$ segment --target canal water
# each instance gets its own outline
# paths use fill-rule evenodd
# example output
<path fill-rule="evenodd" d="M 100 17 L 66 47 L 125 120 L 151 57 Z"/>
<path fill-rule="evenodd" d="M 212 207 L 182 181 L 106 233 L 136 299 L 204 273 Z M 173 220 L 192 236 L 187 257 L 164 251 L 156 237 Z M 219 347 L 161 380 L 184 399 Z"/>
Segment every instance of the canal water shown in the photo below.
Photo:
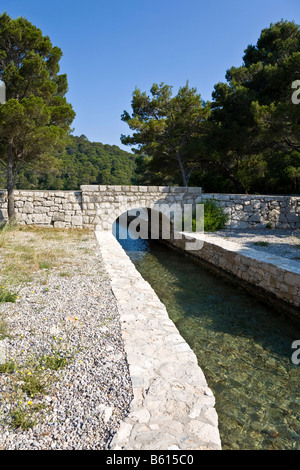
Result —
<path fill-rule="evenodd" d="M 166 307 L 169 315 L 184 338 L 196 354 L 198 361 L 215 396 L 219 422 L 219 426 L 223 449 L 258 450 L 294 449 L 300 451 L 300 365 L 294 365 L 291 360 L 293 341 L 300 339 L 300 328 L 263 303 L 247 293 L 243 289 L 197 265 L 181 254 L 156 241 L 127 239 L 120 241 L 118 233 L 127 229 L 119 227 L 117 238 L 143 278 L 148 281 Z"/>

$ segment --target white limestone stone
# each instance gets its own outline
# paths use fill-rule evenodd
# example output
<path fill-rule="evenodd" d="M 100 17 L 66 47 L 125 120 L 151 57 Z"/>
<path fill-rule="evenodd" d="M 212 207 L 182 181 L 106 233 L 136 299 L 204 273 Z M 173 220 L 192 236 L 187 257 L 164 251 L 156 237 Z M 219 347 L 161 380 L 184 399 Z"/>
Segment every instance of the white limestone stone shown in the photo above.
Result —
<path fill-rule="evenodd" d="M 202 418 L 202 412 L 215 407 L 214 398 L 206 396 L 204 392 L 209 389 L 194 353 L 181 336 L 173 322 L 169 318 L 165 307 L 160 301 L 151 287 L 141 276 L 112 234 L 103 230 L 96 233 L 105 267 L 111 279 L 112 288 L 118 302 L 123 336 L 133 388 L 134 397 L 129 415 L 122 424 L 112 443 L 111 449 L 167 449 L 172 447 L 180 449 L 201 449 L 204 441 L 207 448 L 221 449 L 218 425 L 203 414 L 203 432 L 199 432 L 199 426 L 189 427 L 195 418 L 197 421 Z M 200 411 L 194 415 L 190 413 L 195 407 L 196 402 Z M 185 435 L 190 435 L 190 440 L 184 440 Z M 215 433 L 210 429 L 215 427 Z"/>

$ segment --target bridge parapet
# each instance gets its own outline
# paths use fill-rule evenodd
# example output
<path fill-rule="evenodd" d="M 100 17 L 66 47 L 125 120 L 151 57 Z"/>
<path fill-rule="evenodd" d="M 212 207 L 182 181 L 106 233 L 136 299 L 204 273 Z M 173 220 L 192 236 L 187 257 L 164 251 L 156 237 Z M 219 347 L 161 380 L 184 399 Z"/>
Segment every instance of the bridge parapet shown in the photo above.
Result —
<path fill-rule="evenodd" d="M 97 230 L 111 230 L 113 224 L 120 215 L 129 210 L 141 208 L 146 208 L 150 209 L 159 205 L 168 205 L 179 204 L 183 206 L 185 204 L 194 204 L 200 201 L 202 192 L 201 188 L 196 188 L 160 186 L 137 186 L 90 185 L 86 186 L 81 186 L 83 219 L 84 225 L 91 227 L 96 227 Z"/>
<path fill-rule="evenodd" d="M 90 185 L 81 187 L 80 191 L 48 190 L 15 190 L 15 208 L 17 221 L 21 224 L 31 224 L 61 228 L 82 227 L 86 226 L 92 228 L 102 223 L 108 231 L 113 217 L 117 218 L 121 212 L 141 207 L 150 208 L 154 204 L 192 204 L 214 198 L 229 216 L 228 227 L 232 229 L 252 229 L 270 226 L 276 228 L 292 230 L 300 230 L 300 197 L 296 195 L 256 195 L 214 194 L 202 193 L 201 188 L 194 188 L 159 186 L 136 186 Z M 7 190 L 0 190 L 0 224 L 7 219 Z M 107 215 L 111 215 L 110 222 Z"/>
<path fill-rule="evenodd" d="M 101 185 L 82 186 L 80 191 L 42 190 L 15 190 L 15 208 L 17 221 L 21 224 L 32 224 L 44 226 L 53 226 L 59 228 L 84 227 L 95 228 L 101 230 L 110 230 L 116 219 L 123 213 L 131 209 L 146 208 L 151 208 L 155 205 L 162 204 L 192 204 L 201 200 L 201 188 L 168 187 L 164 186 L 123 186 Z M 0 223 L 7 220 L 7 191 L 3 190 L 0 194 Z"/>
<path fill-rule="evenodd" d="M 196 194 L 200 195 L 202 191 L 201 188 L 192 187 L 158 186 L 146 186 L 110 185 L 81 185 L 81 192 L 102 192 L 125 193 L 130 192 L 138 193 L 136 192 L 145 193 L 145 192 L 152 193 L 177 193 L 192 194 Z"/>

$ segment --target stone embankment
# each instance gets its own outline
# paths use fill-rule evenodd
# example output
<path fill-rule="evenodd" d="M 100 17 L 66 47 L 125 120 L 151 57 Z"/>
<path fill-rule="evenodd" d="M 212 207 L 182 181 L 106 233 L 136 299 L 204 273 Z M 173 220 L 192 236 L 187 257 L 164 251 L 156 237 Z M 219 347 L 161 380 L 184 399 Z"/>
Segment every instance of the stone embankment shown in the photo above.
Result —
<path fill-rule="evenodd" d="M 96 233 L 103 261 L 111 280 L 112 288 L 118 303 L 124 342 L 132 382 L 134 398 L 131 405 L 129 414 L 122 424 L 112 443 L 112 450 L 168 450 L 221 449 L 217 414 L 214 407 L 215 399 L 197 362 L 196 356 L 182 337 L 169 317 L 165 307 L 160 301 L 151 287 L 138 272 L 131 261 L 112 234 L 106 231 L 100 231 Z"/>
<path fill-rule="evenodd" d="M 271 252 L 262 251 L 241 245 L 236 238 L 234 242 L 214 234 L 214 235 L 197 233 L 193 234 L 183 233 L 182 238 L 164 242 L 172 247 L 184 252 L 189 257 L 195 261 L 237 281 L 242 283 L 245 287 L 256 295 L 266 299 L 275 305 L 300 319 L 300 265 L 299 261 L 286 258 L 277 255 Z"/>

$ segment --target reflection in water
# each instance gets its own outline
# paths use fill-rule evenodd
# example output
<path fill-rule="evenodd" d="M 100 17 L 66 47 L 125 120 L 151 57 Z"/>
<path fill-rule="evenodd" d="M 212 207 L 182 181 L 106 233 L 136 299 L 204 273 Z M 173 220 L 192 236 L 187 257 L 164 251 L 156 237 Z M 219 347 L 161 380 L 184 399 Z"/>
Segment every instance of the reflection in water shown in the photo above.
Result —
<path fill-rule="evenodd" d="M 157 242 L 127 239 L 119 241 L 140 273 L 151 285 L 167 309 L 170 317 L 174 322 L 182 335 L 197 355 L 199 363 L 216 398 L 216 407 L 219 417 L 219 425 L 223 449 L 300 449 L 300 398 L 299 394 L 300 366 L 291 364 L 291 344 L 296 339 L 300 339 L 300 329 L 248 294 L 242 289 L 194 264 L 184 256 Z"/>

